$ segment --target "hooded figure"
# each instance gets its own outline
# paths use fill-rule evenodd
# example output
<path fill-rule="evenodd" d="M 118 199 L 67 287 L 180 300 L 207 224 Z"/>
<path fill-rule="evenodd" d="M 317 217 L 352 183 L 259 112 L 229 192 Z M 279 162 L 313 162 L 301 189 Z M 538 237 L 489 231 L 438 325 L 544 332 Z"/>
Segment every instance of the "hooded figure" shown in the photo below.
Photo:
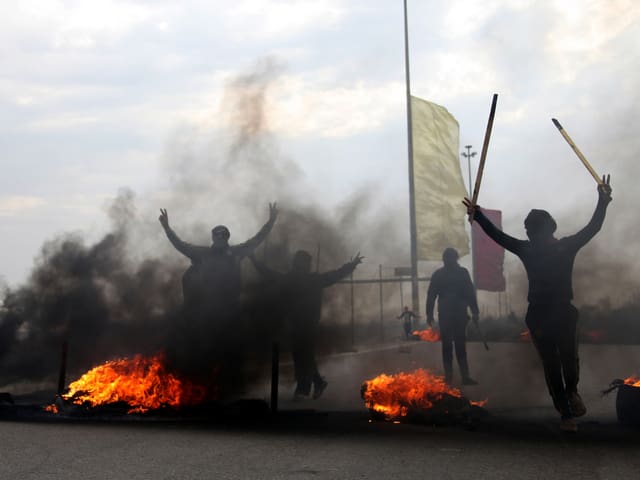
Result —
<path fill-rule="evenodd" d="M 433 273 L 428 290 L 426 303 L 427 323 L 431 326 L 434 321 L 434 307 L 437 298 L 438 304 L 438 314 L 442 347 L 442 356 L 446 382 L 451 383 L 453 375 L 452 359 L 454 346 L 463 385 L 474 385 L 478 383 L 470 377 L 466 351 L 466 328 L 469 320 L 468 309 L 472 312 L 474 322 L 478 321 L 479 311 L 476 298 L 476 293 L 468 271 L 458 264 L 458 252 L 452 248 L 446 248 L 442 256 L 444 266 Z"/>
<path fill-rule="evenodd" d="M 528 299 L 529 305 L 526 316 L 526 323 L 543 365 L 547 385 L 555 407 L 561 415 L 561 429 L 568 431 L 578 431 L 573 417 L 583 416 L 587 412 L 577 389 L 579 377 L 579 363 L 577 341 L 578 310 L 573 306 L 572 274 L 575 257 L 580 249 L 601 229 L 611 197 L 609 178 L 603 180 L 598 187 L 598 202 L 590 222 L 578 233 L 559 239 L 555 238 L 556 222 L 546 210 L 531 210 L 524 222 L 528 240 L 520 240 L 506 234 L 493 225 L 482 212 L 481 208 L 473 204 L 467 199 L 463 202 L 467 207 L 468 213 L 494 241 L 518 256 L 523 263 L 529 280 Z"/>
<path fill-rule="evenodd" d="M 288 332 L 294 364 L 294 375 L 297 383 L 293 399 L 299 399 L 309 396 L 313 384 L 313 399 L 319 398 L 329 383 L 319 374 L 315 356 L 315 345 L 318 325 L 321 318 L 322 290 L 352 273 L 363 258 L 358 254 L 338 269 L 322 273 L 311 272 L 311 255 L 302 249 L 294 254 L 291 271 L 282 273 L 270 269 L 250 255 L 250 258 L 258 272 L 266 279 L 274 283 L 280 293 L 280 312 L 283 317 L 285 327 Z"/>
<path fill-rule="evenodd" d="M 183 373 L 207 379 L 213 370 L 224 376 L 225 372 L 232 372 L 227 366 L 242 363 L 238 356 L 242 349 L 242 329 L 239 300 L 241 289 L 240 261 L 251 253 L 266 239 L 276 220 L 278 211 L 275 203 L 269 205 L 269 218 L 256 235 L 243 243 L 236 245 L 229 245 L 230 231 L 225 225 L 215 226 L 211 232 L 212 244 L 208 246 L 196 246 L 183 241 L 170 227 L 167 210 L 161 209 L 159 220 L 171 244 L 181 253 L 190 259 L 191 264 L 182 277 L 183 294 L 183 322 L 177 326 L 170 339 L 172 346 L 169 353 L 169 361 Z M 234 390 L 241 378 L 224 379 L 218 378 L 218 382 L 232 385 L 229 389 Z"/>

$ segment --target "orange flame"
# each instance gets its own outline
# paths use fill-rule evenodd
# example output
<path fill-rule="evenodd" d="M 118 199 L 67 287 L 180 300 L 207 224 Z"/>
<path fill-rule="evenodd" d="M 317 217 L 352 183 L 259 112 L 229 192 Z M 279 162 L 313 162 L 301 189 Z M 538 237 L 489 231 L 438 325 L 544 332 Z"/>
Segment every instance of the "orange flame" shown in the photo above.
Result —
<path fill-rule="evenodd" d="M 394 375 L 382 374 L 365 382 L 365 388 L 362 394 L 366 407 L 382 414 L 388 419 L 393 419 L 406 416 L 411 407 L 426 409 L 431 408 L 446 394 L 459 398 L 463 397 L 462 393 L 457 389 L 446 384 L 443 377 L 435 375 L 425 369 L 419 369 L 409 373 L 400 372 Z M 470 402 L 474 405 L 483 406 L 487 400 L 480 402 Z"/>
<path fill-rule="evenodd" d="M 103 405 L 116 402 L 126 402 L 131 408 L 127 413 L 142 413 L 152 409 L 168 406 L 175 408 L 198 404 L 204 400 L 206 392 L 205 388 L 189 381 L 177 378 L 174 374 L 168 372 L 164 364 L 162 356 L 145 357 L 141 355 L 135 355 L 132 359 L 124 358 L 107 362 L 88 371 L 77 380 L 70 384 L 68 393 L 64 394 L 63 398 L 79 405 L 87 402 L 92 406 Z"/>
<path fill-rule="evenodd" d="M 593 342 L 597 342 L 595 343 L 602 341 L 602 340 L 605 335 L 605 331 L 603 330 L 591 330 L 585 332 L 585 336 L 591 340 Z"/>
<path fill-rule="evenodd" d="M 425 330 L 417 330 L 412 332 L 414 336 L 418 336 L 421 340 L 429 342 L 437 342 L 441 339 L 439 331 L 435 330 L 435 329 L 431 327 Z"/>
<path fill-rule="evenodd" d="M 626 378 L 624 381 L 625 384 L 628 385 L 635 387 L 640 387 L 640 378 L 639 378 L 635 376 L 633 376 Z"/>
<path fill-rule="evenodd" d="M 522 341 L 530 341 L 531 339 L 530 331 L 528 330 L 523 330 L 519 335 L 519 339 Z"/>

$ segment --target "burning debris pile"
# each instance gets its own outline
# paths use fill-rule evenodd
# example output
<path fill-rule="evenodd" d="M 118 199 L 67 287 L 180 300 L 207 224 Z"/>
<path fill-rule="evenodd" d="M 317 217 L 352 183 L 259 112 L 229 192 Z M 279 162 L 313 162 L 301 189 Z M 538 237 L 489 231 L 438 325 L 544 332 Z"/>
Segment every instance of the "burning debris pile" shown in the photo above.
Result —
<path fill-rule="evenodd" d="M 62 398 L 76 405 L 87 405 L 93 407 L 121 403 L 128 405 L 128 413 L 142 413 L 163 408 L 177 409 L 198 404 L 204 401 L 209 393 L 205 387 L 195 384 L 187 379 L 182 379 L 167 370 L 161 355 L 150 357 L 138 355 L 130 359 L 126 358 L 109 361 L 90 370 L 70 384 L 68 391 Z"/>
<path fill-rule="evenodd" d="M 439 331 L 435 330 L 435 329 L 431 327 L 424 330 L 416 330 L 412 332 L 413 338 L 419 340 L 429 342 L 437 342 L 441 339 Z"/>
<path fill-rule="evenodd" d="M 382 374 L 370 380 L 364 382 L 361 388 L 361 395 L 373 418 L 393 421 L 419 423 L 433 423 L 437 424 L 467 422 L 480 417 L 484 411 L 482 407 L 486 404 L 486 400 L 481 402 L 473 402 L 464 397 L 461 391 L 446 384 L 443 377 L 435 375 L 425 369 L 419 369 L 409 373 L 400 372 L 394 375 Z"/>
<path fill-rule="evenodd" d="M 640 378 L 635 376 L 631 376 L 623 380 L 619 379 L 614 380 L 607 389 L 601 393 L 608 394 L 617 389 L 616 406 L 616 412 L 619 423 L 626 425 L 636 426 L 640 426 Z"/>

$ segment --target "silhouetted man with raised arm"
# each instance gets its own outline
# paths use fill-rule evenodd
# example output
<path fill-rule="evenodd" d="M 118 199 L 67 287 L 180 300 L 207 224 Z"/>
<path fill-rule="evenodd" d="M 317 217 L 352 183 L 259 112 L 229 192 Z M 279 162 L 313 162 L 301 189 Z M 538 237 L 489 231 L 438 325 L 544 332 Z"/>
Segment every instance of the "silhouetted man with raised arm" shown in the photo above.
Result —
<path fill-rule="evenodd" d="M 169 350 L 170 362 L 184 373 L 207 376 L 207 368 L 226 368 L 222 375 L 233 370 L 229 368 L 234 363 L 240 363 L 241 339 L 242 330 L 239 300 L 241 289 L 241 275 L 240 262 L 265 240 L 276 220 L 278 211 L 275 203 L 269 205 L 269 219 L 255 236 L 243 243 L 236 245 L 229 245 L 230 232 L 225 225 L 217 225 L 211 230 L 212 246 L 196 246 L 183 241 L 170 227 L 167 210 L 161 209 L 159 220 L 169 240 L 176 249 L 191 260 L 191 265 L 185 272 L 182 279 L 184 305 L 183 309 L 184 321 L 172 335 L 170 342 L 174 346 Z M 229 378 L 219 381 L 233 384 L 237 380 Z"/>
<path fill-rule="evenodd" d="M 297 384 L 294 394 L 295 400 L 309 396 L 313 384 L 313 399 L 319 398 L 328 385 L 325 379 L 319 373 L 315 356 L 315 344 L 317 329 L 321 314 L 322 290 L 352 273 L 363 258 L 358 252 L 350 262 L 346 263 L 336 270 L 323 273 L 311 272 L 311 265 L 312 257 L 307 251 L 299 250 L 294 255 L 291 271 L 284 273 L 271 270 L 253 256 L 249 256 L 257 271 L 267 279 L 278 283 L 281 294 L 281 308 L 285 324 L 290 334 L 291 349 L 294 362 L 294 373 Z"/>
<path fill-rule="evenodd" d="M 269 205 L 269 219 L 256 235 L 242 244 L 234 245 L 229 244 L 230 233 L 227 227 L 223 225 L 216 226 L 211 230 L 212 246 L 195 246 L 181 240 L 175 232 L 170 228 L 167 210 L 161 209 L 159 220 L 169 240 L 176 249 L 191 260 L 191 265 L 183 276 L 183 291 L 185 306 L 189 308 L 206 309 L 211 313 L 226 314 L 229 309 L 235 310 L 241 287 L 240 260 L 252 253 L 254 249 L 264 241 L 276 221 L 278 211 L 275 203 Z"/>
<path fill-rule="evenodd" d="M 478 383 L 470 377 L 466 349 L 466 330 L 469 319 L 467 309 L 471 310 L 474 322 L 478 322 L 479 309 L 477 303 L 475 288 L 467 270 L 458 264 L 459 253 L 453 248 L 446 248 L 442 256 L 444 265 L 433 273 L 428 290 L 426 306 L 427 322 L 432 327 L 434 320 L 434 310 L 436 298 L 438 302 L 438 314 L 442 347 L 442 356 L 446 382 L 451 383 L 453 375 L 453 350 L 455 344 L 455 352 L 462 379 L 462 383 L 466 385 L 474 385 Z"/>
<path fill-rule="evenodd" d="M 603 176 L 603 181 L 598 187 L 598 202 L 594 213 L 588 224 L 576 234 L 558 239 L 554 237 L 556 222 L 547 211 L 535 209 L 530 211 L 524 222 L 528 240 L 516 239 L 499 230 L 483 215 L 481 208 L 464 199 L 470 219 L 477 221 L 486 233 L 496 242 L 519 257 L 525 266 L 529 282 L 528 299 L 529 304 L 526 321 L 533 342 L 542 360 L 547 385 L 555 407 L 561 413 L 561 429 L 567 431 L 578 431 L 573 418 L 585 415 L 586 409 L 578 393 L 579 367 L 577 336 L 578 311 L 573 305 L 572 274 L 575 257 L 580 249 L 601 229 L 611 197 L 610 179 Z"/>

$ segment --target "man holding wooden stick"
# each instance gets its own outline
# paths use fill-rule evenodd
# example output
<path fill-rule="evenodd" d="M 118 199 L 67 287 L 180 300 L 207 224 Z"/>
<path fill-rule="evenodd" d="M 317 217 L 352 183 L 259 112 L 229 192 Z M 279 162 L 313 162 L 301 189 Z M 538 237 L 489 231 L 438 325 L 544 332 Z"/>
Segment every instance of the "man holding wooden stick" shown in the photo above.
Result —
<path fill-rule="evenodd" d="M 577 329 L 578 311 L 572 304 L 572 275 L 574 260 L 578 252 L 601 228 L 611 196 L 609 177 L 598 181 L 598 202 L 594 213 L 588 224 L 576 234 L 559 239 L 555 238 L 556 222 L 547 211 L 534 209 L 526 217 L 524 224 L 529 240 L 520 240 L 506 234 L 493 225 L 474 202 L 465 197 L 464 202 L 470 221 L 475 220 L 493 240 L 519 257 L 525 266 L 529 282 L 528 298 L 529 306 L 525 317 L 534 344 L 542 361 L 547 385 L 555 407 L 561 415 L 561 430 L 577 432 L 577 426 L 573 418 L 585 415 L 586 409 L 577 390 L 579 375 L 579 363 L 577 347 Z"/>

